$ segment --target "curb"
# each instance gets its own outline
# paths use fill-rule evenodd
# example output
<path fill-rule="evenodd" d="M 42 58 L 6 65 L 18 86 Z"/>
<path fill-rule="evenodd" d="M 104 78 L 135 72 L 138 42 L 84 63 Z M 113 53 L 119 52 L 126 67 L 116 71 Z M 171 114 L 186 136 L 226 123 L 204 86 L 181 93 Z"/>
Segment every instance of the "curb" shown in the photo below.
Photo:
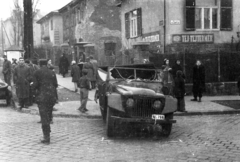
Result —
<path fill-rule="evenodd" d="M 240 114 L 240 110 L 234 110 L 236 111 L 232 110 L 234 111 L 227 110 L 229 111 L 217 111 L 203 112 L 195 112 L 181 113 L 175 113 L 174 116 L 193 116 L 208 115 L 220 115 L 235 114 Z"/>

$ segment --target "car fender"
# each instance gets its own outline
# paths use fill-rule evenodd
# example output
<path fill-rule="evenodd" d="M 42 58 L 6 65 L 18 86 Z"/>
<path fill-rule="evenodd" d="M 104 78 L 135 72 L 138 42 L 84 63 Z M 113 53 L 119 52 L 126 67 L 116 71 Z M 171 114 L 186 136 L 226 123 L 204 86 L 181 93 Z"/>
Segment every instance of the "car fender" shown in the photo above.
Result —
<path fill-rule="evenodd" d="M 162 113 L 163 114 L 171 113 L 177 111 L 177 99 L 172 97 L 173 96 L 167 95 L 165 97 L 165 105 L 163 110 Z"/>
<path fill-rule="evenodd" d="M 114 93 L 110 93 L 112 94 L 108 94 L 107 99 L 108 97 L 108 106 L 119 111 L 125 112 L 125 110 L 123 108 L 122 103 L 122 99 L 120 94 Z"/>

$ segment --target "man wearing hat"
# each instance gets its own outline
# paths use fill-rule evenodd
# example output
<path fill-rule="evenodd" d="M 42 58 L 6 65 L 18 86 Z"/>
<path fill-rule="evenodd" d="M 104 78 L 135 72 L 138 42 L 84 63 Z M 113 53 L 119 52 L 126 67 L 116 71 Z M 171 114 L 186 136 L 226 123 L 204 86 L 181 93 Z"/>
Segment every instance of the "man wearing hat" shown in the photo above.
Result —
<path fill-rule="evenodd" d="M 13 75 L 13 80 L 16 85 L 16 93 L 19 100 L 19 105 L 20 105 L 19 109 L 21 110 L 24 106 L 24 108 L 28 108 L 28 101 L 30 86 L 30 82 L 31 78 L 30 73 L 30 69 L 24 62 L 24 60 L 21 56 L 19 59 L 19 63 L 14 70 Z"/>
<path fill-rule="evenodd" d="M 78 110 L 82 112 L 83 113 L 89 110 L 86 107 L 88 99 L 88 95 L 90 87 L 90 82 L 87 76 L 88 72 L 88 71 L 89 70 L 85 69 L 82 71 L 83 75 L 79 80 L 80 96 L 80 101 L 81 105 Z"/>
<path fill-rule="evenodd" d="M 2 72 L 4 76 L 4 80 L 10 87 L 11 85 L 11 69 L 12 71 L 11 66 L 11 62 L 8 60 L 6 55 L 3 56 L 4 59 Z"/>
<path fill-rule="evenodd" d="M 38 105 L 39 110 L 41 119 L 42 127 L 44 138 L 40 141 L 45 144 L 49 144 L 50 142 L 50 134 L 51 130 L 50 126 L 51 116 L 52 111 L 57 99 L 56 96 L 56 89 L 58 85 L 56 76 L 55 72 L 54 72 L 47 67 L 47 60 L 45 59 L 41 59 L 43 60 L 39 60 L 40 67 L 41 68 L 34 73 L 34 77 L 32 85 L 34 89 L 38 91 L 38 93 L 36 96 L 36 102 Z"/>

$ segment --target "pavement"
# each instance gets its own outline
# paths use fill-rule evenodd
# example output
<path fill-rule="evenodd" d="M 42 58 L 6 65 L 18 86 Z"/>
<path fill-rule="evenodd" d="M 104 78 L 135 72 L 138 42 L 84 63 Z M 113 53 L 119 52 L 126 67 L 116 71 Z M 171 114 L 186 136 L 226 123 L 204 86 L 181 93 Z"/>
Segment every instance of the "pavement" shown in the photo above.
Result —
<path fill-rule="evenodd" d="M 203 96 L 202 101 L 203 102 L 196 102 L 190 101 L 192 98 L 192 96 L 185 96 L 185 101 L 187 113 L 176 112 L 175 115 L 176 116 L 201 115 L 206 115 L 227 114 L 240 114 L 240 110 L 238 110 L 212 102 L 214 100 L 240 100 L 240 96 L 234 95 L 236 96 Z M 95 90 L 91 90 L 90 92 L 89 90 L 89 100 L 87 104 L 88 111 L 85 113 L 81 113 L 81 112 L 76 109 L 78 109 L 80 105 L 80 101 L 74 101 L 60 102 L 53 107 L 57 109 L 57 111 L 53 111 L 53 116 L 72 117 L 76 117 L 97 118 L 101 118 L 101 114 L 100 111 L 99 106 L 94 100 L 94 98 Z M 63 77 L 57 74 L 57 78 L 59 86 L 58 88 L 65 88 L 71 90 L 69 91 L 74 91 L 74 86 L 71 80 L 71 77 L 67 77 L 63 78 Z M 36 104 L 35 104 L 27 109 L 24 108 L 22 111 L 27 113 L 34 114 L 38 115 L 38 108 Z"/>

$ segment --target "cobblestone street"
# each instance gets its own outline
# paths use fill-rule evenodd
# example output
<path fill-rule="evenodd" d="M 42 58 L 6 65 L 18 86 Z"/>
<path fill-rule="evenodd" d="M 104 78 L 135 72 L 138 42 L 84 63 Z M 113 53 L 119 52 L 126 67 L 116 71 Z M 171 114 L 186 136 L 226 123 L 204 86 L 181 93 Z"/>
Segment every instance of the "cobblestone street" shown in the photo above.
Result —
<path fill-rule="evenodd" d="M 39 140 L 42 136 L 41 125 L 37 123 L 40 116 L 21 113 L 5 107 L 0 109 L 0 162 L 39 161 L 57 162 L 62 161 L 70 162 L 87 161 L 120 162 L 151 161 L 229 161 L 240 161 L 240 120 L 239 115 L 227 115 L 187 116 L 176 116 L 177 122 L 173 127 L 172 135 L 168 138 L 162 138 L 156 141 L 149 137 L 141 137 L 137 136 L 125 137 L 119 137 L 112 139 L 108 139 L 105 134 L 104 124 L 101 119 L 69 118 L 55 118 L 52 125 L 51 142 L 50 146 L 41 144 Z"/>

